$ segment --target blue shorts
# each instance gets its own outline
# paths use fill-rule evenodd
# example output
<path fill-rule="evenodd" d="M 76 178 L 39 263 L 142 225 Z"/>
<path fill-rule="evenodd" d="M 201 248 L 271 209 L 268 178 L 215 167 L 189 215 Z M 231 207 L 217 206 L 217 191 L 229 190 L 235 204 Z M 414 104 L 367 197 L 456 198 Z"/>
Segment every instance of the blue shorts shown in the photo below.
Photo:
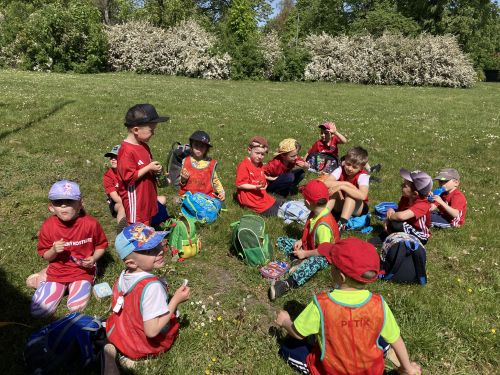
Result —
<path fill-rule="evenodd" d="M 166 207 L 159 202 L 157 200 L 158 211 L 156 215 L 151 218 L 151 222 L 150 223 L 152 227 L 154 227 L 166 221 L 169 217 L 168 211 L 167 211 Z"/>

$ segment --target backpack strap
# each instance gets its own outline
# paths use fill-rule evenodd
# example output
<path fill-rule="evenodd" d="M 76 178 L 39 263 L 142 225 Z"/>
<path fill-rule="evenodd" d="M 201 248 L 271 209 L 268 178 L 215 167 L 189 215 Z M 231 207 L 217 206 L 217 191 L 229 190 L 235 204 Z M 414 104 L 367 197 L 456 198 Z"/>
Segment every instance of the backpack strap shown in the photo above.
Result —
<path fill-rule="evenodd" d="M 399 270 L 404 260 L 405 256 L 405 254 L 401 254 L 401 249 L 402 241 L 397 244 L 396 258 L 395 262 L 390 272 L 385 275 L 384 280 L 391 280 L 394 276 Z"/>
<path fill-rule="evenodd" d="M 425 252 L 425 247 L 424 249 L 423 245 L 419 246 L 415 243 L 416 248 L 411 250 L 411 254 L 415 268 L 418 283 L 422 286 L 425 286 L 427 282 L 427 279 L 425 266 L 425 262 L 422 254 L 417 253 L 417 250 L 422 249 L 420 250 Z"/>

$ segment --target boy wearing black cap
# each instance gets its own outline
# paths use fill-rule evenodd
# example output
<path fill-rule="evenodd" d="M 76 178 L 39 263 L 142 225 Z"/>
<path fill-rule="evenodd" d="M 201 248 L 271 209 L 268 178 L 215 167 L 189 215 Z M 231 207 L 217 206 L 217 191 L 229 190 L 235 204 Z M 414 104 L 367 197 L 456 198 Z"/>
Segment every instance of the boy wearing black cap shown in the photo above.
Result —
<path fill-rule="evenodd" d="M 192 193 L 200 192 L 221 200 L 225 200 L 225 192 L 221 182 L 216 172 L 217 162 L 207 156 L 209 150 L 212 146 L 209 134 L 204 131 L 198 130 L 193 133 L 189 139 L 191 151 L 190 155 L 183 159 L 180 177 L 180 186 L 179 195 L 183 195 L 188 191 Z"/>
<path fill-rule="evenodd" d="M 380 259 L 374 247 L 365 241 L 352 237 L 333 244 L 329 243 L 321 244 L 318 248 L 318 252 L 327 258 L 332 265 L 332 278 L 336 288 L 332 292 L 317 294 L 310 303 L 293 322 L 287 312 L 283 310 L 278 313 L 276 323 L 285 329 L 291 337 L 280 347 L 280 355 L 286 359 L 289 364 L 301 373 L 320 374 L 353 374 L 382 375 L 384 371 L 384 353 L 379 344 L 379 336 L 392 346 L 401 365 L 400 372 L 410 375 L 421 374 L 420 365 L 410 361 L 405 345 L 400 335 L 400 330 L 389 307 L 381 296 L 364 289 L 365 284 L 375 281 L 379 273 Z M 316 341 L 312 347 L 301 341 L 310 335 L 316 335 Z"/>
<path fill-rule="evenodd" d="M 126 216 L 122 201 L 120 197 L 119 193 L 121 182 L 117 170 L 117 158 L 120 147 L 120 145 L 116 145 L 108 152 L 104 156 L 109 158 L 109 167 L 103 176 L 103 184 L 105 191 L 107 195 L 107 200 L 111 214 L 116 219 L 118 223 Z"/>
<path fill-rule="evenodd" d="M 460 184 L 460 175 L 456 169 L 446 168 L 440 171 L 434 179 L 438 181 L 439 185 L 445 191 L 440 195 L 432 195 L 431 215 L 431 223 L 433 227 L 446 228 L 462 226 L 465 222 L 465 218 L 467 209 L 467 202 L 465 196 L 458 188 Z"/>
<path fill-rule="evenodd" d="M 431 215 L 430 211 L 431 205 L 427 198 L 432 188 L 432 180 L 430 176 L 424 172 L 417 170 L 411 172 L 401 167 L 400 174 L 404 181 L 401 186 L 402 193 L 397 210 L 389 209 L 386 216 L 385 228 L 388 233 L 399 232 L 404 232 L 416 236 L 424 246 L 431 235 L 429 228 Z"/>
<path fill-rule="evenodd" d="M 153 135 L 158 123 L 168 121 L 169 117 L 160 117 L 153 106 L 149 104 L 137 104 L 127 111 L 124 124 L 127 128 L 128 133 L 119 150 L 117 160 L 118 164 L 117 169 L 123 184 L 120 193 L 128 223 L 142 222 L 148 225 L 156 225 L 167 219 L 168 215 L 165 206 L 166 200 L 164 196 L 157 196 L 157 190 L 155 178 L 155 174 L 160 174 L 162 170 L 161 164 L 153 159 L 150 149 L 147 144 Z"/>

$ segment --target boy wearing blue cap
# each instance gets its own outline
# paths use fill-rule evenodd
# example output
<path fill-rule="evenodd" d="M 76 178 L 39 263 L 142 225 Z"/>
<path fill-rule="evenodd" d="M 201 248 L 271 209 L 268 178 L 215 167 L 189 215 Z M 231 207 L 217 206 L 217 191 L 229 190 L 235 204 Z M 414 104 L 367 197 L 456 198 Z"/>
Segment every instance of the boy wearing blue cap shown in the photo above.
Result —
<path fill-rule="evenodd" d="M 117 159 L 120 145 L 115 145 L 111 150 L 104 155 L 105 157 L 109 158 L 109 167 L 103 176 L 103 185 L 107 196 L 107 200 L 111 214 L 116 219 L 118 223 L 126 216 L 121 197 L 120 198 L 119 192 L 121 184 L 121 180 L 117 171 Z"/>
<path fill-rule="evenodd" d="M 125 356 L 133 360 L 139 359 L 160 354 L 168 350 L 178 336 L 179 325 L 176 316 L 177 306 L 190 298 L 190 288 L 184 285 L 177 289 L 169 301 L 166 281 L 154 275 L 152 271 L 165 265 L 163 256 L 164 250 L 163 241 L 167 232 L 156 231 L 152 228 L 142 223 L 135 223 L 124 228 L 122 232 L 116 237 L 115 247 L 126 268 L 120 275 L 113 288 L 112 303 L 112 315 L 107 319 L 106 329 L 108 340 L 113 345 Z"/>

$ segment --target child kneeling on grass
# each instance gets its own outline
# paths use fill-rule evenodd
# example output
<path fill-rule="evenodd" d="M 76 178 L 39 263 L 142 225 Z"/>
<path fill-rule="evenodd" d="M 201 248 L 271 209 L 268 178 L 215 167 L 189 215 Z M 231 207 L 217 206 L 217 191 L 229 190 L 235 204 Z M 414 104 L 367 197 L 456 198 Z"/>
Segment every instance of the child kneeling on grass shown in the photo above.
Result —
<path fill-rule="evenodd" d="M 332 277 L 335 289 L 328 293 L 317 294 L 310 303 L 292 323 L 289 313 L 281 309 L 275 321 L 279 326 L 285 328 L 290 336 L 280 349 L 280 353 L 294 369 L 305 374 L 334 374 L 345 375 L 349 374 L 380 375 L 384 373 L 384 352 L 378 343 L 380 335 L 393 348 L 401 364 L 400 372 L 411 375 L 422 373 L 420 366 L 410 360 L 398 326 L 390 309 L 381 296 L 364 289 L 365 285 L 376 280 L 379 273 L 380 259 L 374 247 L 365 241 L 352 237 L 333 244 L 327 243 L 319 246 L 318 251 L 332 262 Z M 316 335 L 316 343 L 311 346 L 301 341 L 311 335 Z"/>
<path fill-rule="evenodd" d="M 272 301 L 283 295 L 291 289 L 301 286 L 306 282 L 320 270 L 328 267 L 328 262 L 326 258 L 318 253 L 317 249 L 320 244 L 338 242 L 340 238 L 338 229 L 338 225 L 326 206 L 328 201 L 328 190 L 325 184 L 318 180 L 310 180 L 301 191 L 304 197 L 305 205 L 311 210 L 311 214 L 305 224 L 303 234 L 301 239 L 293 243 L 293 247 L 284 250 L 288 256 L 294 256 L 303 261 L 298 265 L 293 267 L 290 272 L 287 280 L 273 281 L 269 290 L 269 297 Z"/>
<path fill-rule="evenodd" d="M 177 289 L 173 296 L 169 301 L 167 286 L 165 281 L 152 273 L 153 269 L 161 268 L 164 264 L 164 247 L 162 243 L 167 232 L 156 231 L 152 228 L 141 223 L 135 223 L 124 228 L 122 232 L 116 237 L 115 247 L 126 268 L 120 275 L 113 288 L 112 303 L 112 315 L 107 319 L 106 328 L 108 341 L 121 353 L 128 358 L 134 360 L 156 355 L 169 350 L 178 335 L 179 325 L 176 316 L 177 306 L 190 298 L 190 288 L 184 285 Z"/>

